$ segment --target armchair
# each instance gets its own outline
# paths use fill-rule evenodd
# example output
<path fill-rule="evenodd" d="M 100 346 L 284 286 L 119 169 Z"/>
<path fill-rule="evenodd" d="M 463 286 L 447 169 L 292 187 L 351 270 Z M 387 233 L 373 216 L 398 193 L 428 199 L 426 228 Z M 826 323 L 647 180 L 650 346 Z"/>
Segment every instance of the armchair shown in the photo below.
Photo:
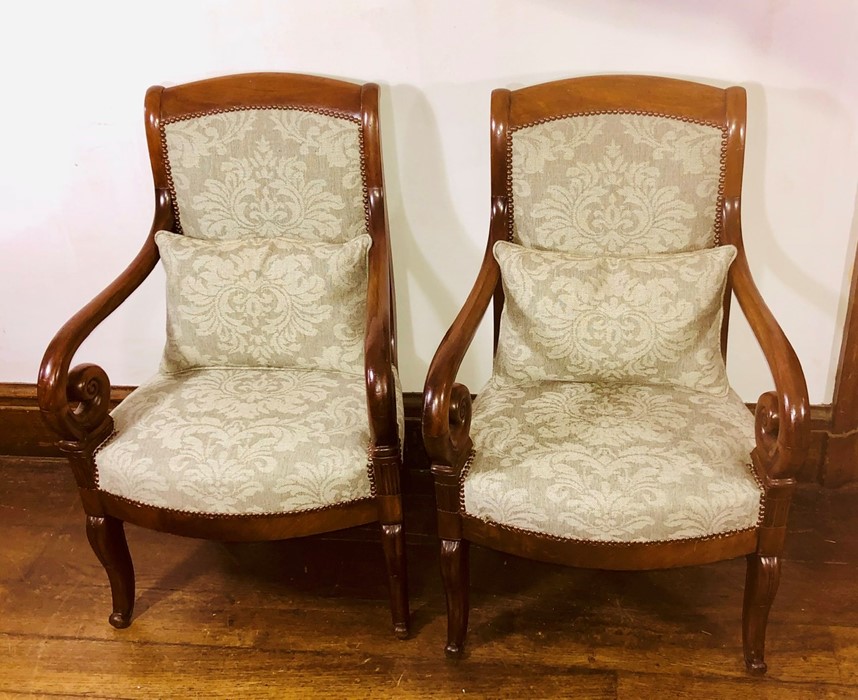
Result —
<path fill-rule="evenodd" d="M 447 656 L 461 656 L 468 623 L 468 546 L 472 543 L 531 559 L 589 568 L 636 570 L 688 566 L 746 556 L 747 568 L 742 625 L 745 663 L 751 672 L 763 673 L 766 624 L 779 581 L 787 517 L 796 474 L 808 446 L 807 391 L 798 358 L 754 285 L 742 243 L 741 194 L 747 97 L 741 87 L 721 89 L 691 82 L 644 76 L 580 77 L 491 94 L 491 217 L 486 251 L 474 287 L 431 361 L 424 392 L 423 433 L 435 481 L 442 573 L 448 609 Z M 725 364 L 731 290 L 745 314 L 771 368 L 775 389 L 759 397 L 754 417 L 727 384 Z M 494 366 L 491 379 L 471 404 L 471 391 L 455 378 L 489 302 L 494 301 Z"/>
<path fill-rule="evenodd" d="M 111 625 L 121 629 L 131 623 L 135 593 L 134 571 L 124 532 L 124 522 L 179 535 L 230 541 L 260 541 L 304 536 L 375 522 L 380 523 L 394 631 L 400 638 L 408 635 L 408 610 L 400 480 L 403 419 L 395 343 L 395 303 L 378 124 L 378 87 L 297 74 L 259 73 L 221 77 L 172 87 L 151 87 L 145 97 L 145 124 L 155 191 L 155 218 L 142 248 L 127 270 L 61 328 L 46 350 L 37 383 L 40 409 L 72 467 L 84 508 L 89 542 L 106 571 L 112 591 Z M 110 382 L 104 369 L 92 364 L 70 364 L 82 341 L 137 288 L 162 258 L 167 274 L 167 343 L 159 372 L 109 413 Z"/>

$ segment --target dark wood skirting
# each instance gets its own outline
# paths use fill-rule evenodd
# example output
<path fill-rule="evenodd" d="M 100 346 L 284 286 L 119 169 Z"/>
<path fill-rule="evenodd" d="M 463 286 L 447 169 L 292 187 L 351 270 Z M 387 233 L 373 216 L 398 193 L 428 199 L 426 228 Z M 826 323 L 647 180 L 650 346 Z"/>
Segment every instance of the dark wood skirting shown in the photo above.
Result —
<path fill-rule="evenodd" d="M 831 429 L 829 433 L 827 455 L 821 481 L 828 486 L 837 486 L 858 479 L 858 253 L 856 253 L 856 260 L 853 266 L 850 293 L 833 395 L 831 422 Z"/>
<path fill-rule="evenodd" d="M 36 384 L 16 383 L 0 383 L 0 455 L 32 457 L 62 457 L 55 444 L 56 437 L 41 419 L 37 399 Z M 131 392 L 134 387 L 116 386 L 111 390 L 111 407 L 115 406 Z"/>
<path fill-rule="evenodd" d="M 62 457 L 54 444 L 55 439 L 40 417 L 34 384 L 0 384 L 0 455 L 31 457 Z M 410 491 L 432 493 L 431 480 L 428 475 L 429 462 L 423 446 L 421 426 L 422 397 L 417 391 L 404 394 L 404 403 L 406 420 L 404 449 L 406 465 L 411 473 L 411 478 L 406 479 L 405 488 Z M 832 407 L 828 405 L 811 406 L 812 437 L 809 456 L 800 474 L 801 481 L 822 483 L 837 486 L 850 480 L 839 469 L 837 481 L 825 479 L 827 464 L 827 449 L 832 430 Z M 118 386 L 112 389 L 111 401 L 116 406 L 134 387 Z"/>

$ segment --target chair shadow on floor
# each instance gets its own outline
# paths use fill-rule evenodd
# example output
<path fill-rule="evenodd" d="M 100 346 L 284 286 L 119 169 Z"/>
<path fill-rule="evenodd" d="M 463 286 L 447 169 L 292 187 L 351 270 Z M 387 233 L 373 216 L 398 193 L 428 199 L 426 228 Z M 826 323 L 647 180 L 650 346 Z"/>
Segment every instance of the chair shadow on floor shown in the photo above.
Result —
<path fill-rule="evenodd" d="M 142 583 L 134 619 L 154 613 L 172 594 L 196 591 L 202 597 L 217 589 L 229 594 L 230 598 L 272 602 L 276 607 L 288 607 L 290 600 L 296 605 L 312 601 L 314 605 L 329 606 L 336 601 L 369 600 L 381 610 L 386 609 L 389 593 L 385 582 L 375 575 L 378 566 L 384 566 L 383 554 L 378 546 L 379 535 L 372 526 L 337 533 L 285 540 L 244 543 L 197 540 L 128 528 L 131 551 L 140 559 L 140 569 L 154 573 L 160 568 L 157 560 L 165 550 L 173 551 L 167 567 L 161 559 L 161 571 L 150 583 Z M 423 601 L 413 610 L 412 637 L 433 620 L 443 615 L 443 596 L 438 578 L 437 552 L 426 542 L 408 546 L 415 557 L 409 568 L 410 592 Z M 207 577 L 221 582 L 200 587 L 199 581 Z"/>
<path fill-rule="evenodd" d="M 744 563 L 739 559 L 733 567 L 726 563 L 661 571 L 614 571 L 579 569 L 531 561 L 475 547 L 471 551 L 473 570 L 478 571 L 472 591 L 474 648 L 507 640 L 519 633 L 531 639 L 562 645 L 565 640 L 576 639 L 589 643 L 602 642 L 615 635 L 622 638 L 622 643 L 646 648 L 668 636 L 673 639 L 697 637 L 698 641 L 689 644 L 700 644 L 700 635 L 716 640 L 731 639 L 741 615 L 742 588 L 729 583 L 741 580 L 735 575 Z M 713 607 L 722 607 L 727 588 L 735 601 L 735 621 L 712 613 Z M 492 603 L 497 597 L 511 602 L 509 609 L 500 608 Z M 480 608 L 498 611 L 486 617 L 480 614 Z"/>

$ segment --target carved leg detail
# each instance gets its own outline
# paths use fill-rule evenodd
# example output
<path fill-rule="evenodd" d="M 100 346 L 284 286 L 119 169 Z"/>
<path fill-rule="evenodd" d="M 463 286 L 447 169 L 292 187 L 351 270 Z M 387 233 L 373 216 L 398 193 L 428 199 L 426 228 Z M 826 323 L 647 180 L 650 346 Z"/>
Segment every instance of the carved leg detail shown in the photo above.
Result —
<path fill-rule="evenodd" d="M 111 586 L 113 606 L 113 611 L 109 618 L 110 624 L 117 628 L 125 628 L 130 625 L 133 610 L 135 594 L 135 581 L 133 565 L 127 545 L 122 521 L 112 517 L 87 516 L 86 529 L 90 545 L 105 569 Z"/>
<path fill-rule="evenodd" d="M 387 568 L 389 582 L 391 609 L 395 636 L 401 639 L 407 638 L 409 634 L 409 613 L 407 583 L 407 577 L 404 533 L 401 524 L 382 524 L 382 542 Z"/>
<path fill-rule="evenodd" d="M 746 667 L 753 674 L 764 674 L 767 668 L 764 658 L 765 637 L 769 612 L 778 588 L 781 568 L 781 563 L 779 557 L 763 557 L 756 554 L 752 554 L 747 556 L 747 570 L 743 612 L 743 644 Z"/>
<path fill-rule="evenodd" d="M 465 540 L 456 540 L 442 539 L 440 560 L 442 577 L 446 595 L 448 622 L 447 644 L 444 651 L 449 658 L 457 658 L 462 655 L 468 622 L 469 606 L 469 560 L 468 553 L 469 543 Z"/>

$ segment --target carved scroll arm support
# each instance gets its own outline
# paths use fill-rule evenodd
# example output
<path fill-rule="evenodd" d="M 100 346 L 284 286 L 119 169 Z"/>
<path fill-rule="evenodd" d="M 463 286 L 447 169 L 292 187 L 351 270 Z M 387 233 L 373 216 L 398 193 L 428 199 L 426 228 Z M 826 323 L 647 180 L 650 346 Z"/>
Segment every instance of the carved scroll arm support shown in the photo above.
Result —
<path fill-rule="evenodd" d="M 38 398 L 41 414 L 48 425 L 68 447 L 85 444 L 94 437 L 110 432 L 109 408 L 110 382 L 106 372 L 96 364 L 81 364 L 70 369 L 72 359 L 82 343 L 99 324 L 106 318 L 139 286 L 157 264 L 159 253 L 153 237 L 157 231 L 171 228 L 172 218 L 168 192 L 156 191 L 156 214 L 150 233 L 134 260 L 113 282 L 63 325 L 47 347 L 40 368 L 38 382 Z"/>
<path fill-rule="evenodd" d="M 471 451 L 470 427 L 471 417 L 471 394 L 467 386 L 456 382 L 456 376 L 500 280 L 500 271 L 492 252 L 493 243 L 505 236 L 506 204 L 502 198 L 495 198 L 493 202 L 492 227 L 480 270 L 467 300 L 441 342 L 430 365 L 425 385 L 422 424 L 423 436 L 427 451 L 433 463 L 433 472 L 439 477 L 449 472 L 450 477 L 457 478 Z"/>
<path fill-rule="evenodd" d="M 738 246 L 738 255 L 731 268 L 730 275 L 734 293 L 765 356 L 775 382 L 775 391 L 763 393 L 758 399 L 755 415 L 756 445 L 753 456 L 767 488 L 791 483 L 807 456 L 810 432 L 808 395 L 804 375 L 794 350 L 760 294 L 752 278 L 743 246 Z"/>
<path fill-rule="evenodd" d="M 394 301 L 392 297 L 390 250 L 386 231 L 380 231 L 372 237 L 374 241 L 369 253 L 369 258 L 365 350 L 365 382 L 370 431 L 370 459 L 382 523 L 402 523 L 401 492 L 401 448 L 397 418 L 397 394 L 394 370 L 396 365 L 395 348 Z M 386 228 L 383 192 L 380 188 L 369 188 L 368 199 L 371 225 Z"/>

